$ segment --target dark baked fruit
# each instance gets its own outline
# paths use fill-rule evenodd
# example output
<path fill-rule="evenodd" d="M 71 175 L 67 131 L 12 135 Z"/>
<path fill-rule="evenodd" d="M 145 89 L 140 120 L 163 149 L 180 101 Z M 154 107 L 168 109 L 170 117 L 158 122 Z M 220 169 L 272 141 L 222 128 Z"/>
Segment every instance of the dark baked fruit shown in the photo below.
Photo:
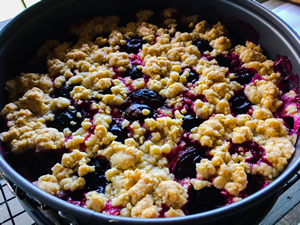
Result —
<path fill-rule="evenodd" d="M 263 188 L 266 184 L 266 182 L 262 175 L 257 175 L 247 174 L 247 181 L 248 181 L 246 190 L 245 191 L 247 195 L 250 195 L 258 191 Z"/>
<path fill-rule="evenodd" d="M 71 192 L 73 191 L 64 191 L 57 196 L 57 197 L 66 201 L 72 204 L 79 206 L 84 207 L 84 206 L 86 202 L 86 198 L 84 196 L 85 192 L 84 188 L 83 190 L 78 190 Z"/>
<path fill-rule="evenodd" d="M 54 120 L 47 123 L 49 127 L 53 127 L 55 128 L 61 132 L 66 128 L 68 128 L 73 132 L 80 128 L 81 127 L 81 123 L 84 119 L 84 115 L 78 118 L 77 113 L 79 113 L 82 115 L 82 111 L 77 109 L 77 107 L 73 105 L 74 109 L 67 108 L 67 109 L 59 111 L 56 114 L 55 112 Z"/>
<path fill-rule="evenodd" d="M 176 148 L 165 156 L 168 160 L 170 172 L 171 170 L 177 180 L 181 180 L 185 178 L 196 178 L 196 164 L 200 162 L 203 158 L 211 159 L 210 152 L 211 148 L 201 145 L 200 142 L 196 141 L 190 139 L 190 135 L 187 133 L 183 133 L 181 140 L 177 144 Z"/>
<path fill-rule="evenodd" d="M 213 186 L 209 187 L 205 187 L 199 190 L 195 190 L 191 185 L 188 192 L 189 196 L 188 200 L 187 207 L 189 214 L 193 214 L 202 212 L 217 208 L 222 206 L 226 204 L 226 200 L 219 189 L 218 189 Z"/>
<path fill-rule="evenodd" d="M 187 82 L 190 83 L 194 83 L 199 80 L 199 75 L 196 71 L 191 69 L 190 73 L 189 71 L 189 76 L 187 78 Z"/>
<path fill-rule="evenodd" d="M 41 176 L 44 175 L 48 174 L 52 174 L 52 170 L 51 169 L 55 164 L 60 162 L 61 159 L 60 156 L 57 156 L 51 153 L 45 153 L 40 156 L 39 157 L 36 162 L 33 169 L 33 179 L 36 180 Z"/>
<path fill-rule="evenodd" d="M 145 43 L 142 38 L 133 38 L 129 40 L 128 40 L 126 44 L 126 52 L 128 53 L 132 53 L 136 54 L 138 53 L 141 48 L 142 50 L 142 45 Z"/>
<path fill-rule="evenodd" d="M 163 105 L 163 100 L 161 96 L 157 93 L 149 89 L 140 89 L 130 93 L 128 96 L 131 102 L 139 103 L 148 105 L 154 108 L 157 108 Z"/>
<path fill-rule="evenodd" d="M 251 82 L 253 77 L 255 76 L 255 74 L 253 70 L 243 68 L 243 69 L 238 71 L 234 73 L 235 75 L 235 79 L 234 77 L 233 81 L 236 81 L 242 85 L 243 85 L 247 84 Z"/>
<path fill-rule="evenodd" d="M 196 115 L 185 115 L 183 119 L 182 127 L 184 131 L 190 132 L 192 128 L 199 126 L 203 121 L 202 119 L 196 117 Z"/>
<path fill-rule="evenodd" d="M 193 43 L 192 44 L 196 46 L 197 46 L 198 50 L 202 53 L 201 54 L 205 52 L 206 51 L 212 51 L 213 49 L 209 44 L 209 42 L 208 41 L 203 39 L 198 39 L 200 40 L 193 41 Z"/>
<path fill-rule="evenodd" d="M 53 127 L 62 132 L 65 128 L 68 128 L 73 132 L 80 128 L 81 126 L 82 121 L 86 118 L 92 118 L 94 114 L 96 114 L 97 110 L 95 110 L 91 109 L 91 104 L 93 103 L 86 101 L 82 102 L 80 103 L 82 104 L 75 104 L 65 109 L 59 111 L 55 113 L 54 120 L 52 121 L 48 121 L 47 126 L 49 127 Z"/>
<path fill-rule="evenodd" d="M 246 41 L 250 41 L 254 43 L 258 42 L 260 37 L 258 33 L 253 26 L 235 17 L 228 17 L 223 20 L 224 24 L 226 25 L 229 32 L 229 36 L 233 45 L 237 45 L 240 44 L 244 45 Z"/>
<path fill-rule="evenodd" d="M 179 157 L 173 171 L 174 176 L 175 175 L 176 180 L 181 180 L 188 177 L 191 178 L 195 178 L 196 176 L 196 163 L 199 163 L 202 157 L 201 156 L 201 149 L 197 149 L 192 147 L 185 152 Z"/>
<path fill-rule="evenodd" d="M 214 58 L 218 63 L 219 66 L 226 67 L 229 69 L 229 72 L 236 72 L 240 70 L 241 70 L 242 66 L 242 62 L 239 57 L 239 55 L 231 52 L 232 53 L 222 54 L 221 54 Z"/>
<path fill-rule="evenodd" d="M 124 117 L 125 118 L 131 121 L 139 120 L 141 121 L 147 118 L 153 117 L 153 112 L 152 108 L 147 105 L 144 104 L 134 103 L 128 107 L 123 113 Z M 143 110 L 146 110 L 150 112 L 148 113 L 143 113 Z"/>
<path fill-rule="evenodd" d="M 105 193 L 105 189 L 108 183 L 107 179 L 106 181 L 105 173 L 107 170 L 111 168 L 109 161 L 104 157 L 98 157 L 91 159 L 91 160 L 88 164 L 88 165 L 93 166 L 95 166 L 95 172 L 89 173 L 86 175 L 84 177 L 86 183 L 85 187 L 88 191 L 93 190 L 97 191 L 99 193 Z"/>
<path fill-rule="evenodd" d="M 252 105 L 252 104 L 245 95 L 242 89 L 241 91 L 237 92 L 229 101 L 232 112 L 236 115 L 240 114 L 244 114 L 248 112 Z"/>
<path fill-rule="evenodd" d="M 274 69 L 276 72 L 280 72 L 283 77 L 287 77 L 287 76 L 291 75 L 292 71 L 292 65 L 290 60 L 287 56 L 277 55 L 275 61 Z"/>
<path fill-rule="evenodd" d="M 285 124 L 289 129 L 291 132 L 294 128 L 294 124 L 295 122 L 293 117 L 283 117 L 282 119 L 284 120 Z"/>
<path fill-rule="evenodd" d="M 53 97 L 57 98 L 59 97 L 63 97 L 68 99 L 72 98 L 70 97 L 70 93 L 76 85 L 71 85 L 63 84 L 65 85 L 59 88 L 56 88 L 53 93 Z"/>
<path fill-rule="evenodd" d="M 126 75 L 131 77 L 131 79 L 136 80 L 134 79 L 142 78 L 143 76 L 142 70 L 138 69 L 137 66 L 138 65 L 132 65 L 132 69 L 129 70 Z"/>
<path fill-rule="evenodd" d="M 124 140 L 128 138 L 127 133 L 128 135 L 128 129 L 127 127 L 123 129 L 122 128 L 122 121 L 121 121 L 117 119 L 113 119 L 112 123 L 110 124 L 109 131 L 118 137 L 114 140 L 117 141 L 124 143 Z"/>
<path fill-rule="evenodd" d="M 231 69 L 232 67 L 232 61 L 231 59 L 224 56 L 224 55 L 220 55 L 215 58 L 215 59 L 217 62 L 219 66 L 227 67 L 227 68 Z"/>

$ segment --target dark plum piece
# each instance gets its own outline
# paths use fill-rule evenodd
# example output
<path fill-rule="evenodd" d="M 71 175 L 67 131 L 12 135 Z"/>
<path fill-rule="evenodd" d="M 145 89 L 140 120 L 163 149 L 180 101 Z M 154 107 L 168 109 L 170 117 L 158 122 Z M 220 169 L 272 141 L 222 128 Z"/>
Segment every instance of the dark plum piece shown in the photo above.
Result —
<path fill-rule="evenodd" d="M 126 44 L 126 52 L 128 53 L 132 53 L 136 54 L 138 53 L 141 48 L 142 50 L 142 45 L 146 42 L 141 38 L 133 38 L 129 40 L 128 40 Z"/>
<path fill-rule="evenodd" d="M 235 78 L 232 80 L 237 82 L 242 85 L 243 85 L 247 84 L 251 82 L 253 77 L 255 76 L 255 74 L 252 70 L 248 69 L 243 69 L 234 73 L 235 74 Z"/>
<path fill-rule="evenodd" d="M 182 127 L 184 131 L 190 132 L 192 128 L 199 126 L 203 121 L 202 119 L 198 118 L 196 118 L 196 115 L 186 115 L 185 117 L 184 115 Z"/>
<path fill-rule="evenodd" d="M 265 179 L 260 175 L 255 175 L 247 174 L 247 179 L 248 183 L 245 191 L 247 195 L 250 195 L 258 191 L 263 188 L 266 184 Z"/>
<path fill-rule="evenodd" d="M 296 88 L 297 91 L 299 80 L 299 78 L 297 74 L 293 74 L 293 73 L 285 77 L 283 77 L 283 78 L 279 84 L 276 86 L 284 93 L 286 93 L 290 91 L 291 90 Z"/>
<path fill-rule="evenodd" d="M 287 56 L 277 55 L 275 61 L 274 69 L 276 72 L 280 72 L 283 77 L 286 77 L 292 73 L 292 65 L 290 60 Z"/>
<path fill-rule="evenodd" d="M 199 74 L 191 67 L 187 67 L 185 68 L 184 68 L 180 74 L 181 75 L 187 70 L 185 69 L 189 69 L 189 76 L 187 78 L 187 82 L 189 83 L 193 83 L 199 80 Z"/>
<path fill-rule="evenodd" d="M 209 187 L 205 187 L 197 191 L 191 186 L 188 191 L 188 195 L 189 195 L 188 199 L 187 208 L 189 214 L 194 214 L 214 209 L 223 206 L 227 203 L 226 200 L 219 189 L 218 189 L 213 186 Z"/>
<path fill-rule="evenodd" d="M 187 177 L 191 178 L 195 178 L 196 176 L 196 163 L 199 163 L 202 157 L 201 156 L 201 149 L 199 149 L 191 148 L 185 152 L 179 157 L 173 171 L 174 176 L 175 175 L 176 180 L 181 180 Z"/>
<path fill-rule="evenodd" d="M 282 119 L 284 120 L 286 124 L 289 128 L 291 130 L 295 129 L 294 128 L 294 118 L 292 117 L 283 117 Z"/>
<path fill-rule="evenodd" d="M 129 99 L 133 102 L 144 104 L 154 108 L 157 108 L 163 105 L 163 100 L 161 96 L 157 93 L 149 89 L 140 89 L 135 91 L 134 91 L 129 94 Z"/>
<path fill-rule="evenodd" d="M 132 65 L 132 69 L 131 69 L 127 72 L 127 76 L 130 76 L 132 80 L 133 80 L 143 77 L 143 75 L 142 70 L 138 69 L 137 66 L 138 65 Z"/>
<path fill-rule="evenodd" d="M 142 121 L 143 120 L 147 118 L 149 118 L 153 117 L 153 112 L 152 108 L 147 105 L 143 104 L 133 103 L 135 104 L 130 105 L 124 112 L 124 118 L 125 118 L 131 121 L 138 120 Z M 147 115 L 143 115 L 142 110 L 144 110 L 145 109 L 150 111 L 151 112 Z"/>
<path fill-rule="evenodd" d="M 187 82 L 189 83 L 193 83 L 199 80 L 199 75 L 196 71 L 192 70 L 189 72 L 189 76 L 187 78 Z"/>
<path fill-rule="evenodd" d="M 202 39 L 198 39 L 200 40 L 193 41 L 193 43 L 192 44 L 196 46 L 197 46 L 198 49 L 201 53 L 202 54 L 206 51 L 211 51 L 214 49 L 209 45 L 209 41 Z"/>
<path fill-rule="evenodd" d="M 95 113 L 96 115 L 97 111 L 98 110 L 92 110 L 91 107 L 91 102 L 85 101 L 80 104 L 76 105 L 72 105 L 72 110 L 70 107 L 63 110 L 61 110 L 55 113 L 54 120 L 50 121 L 46 124 L 50 127 L 53 127 L 57 129 L 62 132 L 64 128 L 68 127 L 72 132 L 76 131 L 77 129 L 81 127 L 81 125 L 82 121 L 86 118 L 92 118 Z M 75 122 L 75 124 L 71 124 L 71 120 Z M 78 112 L 80 115 L 80 117 L 78 117 Z"/>
<path fill-rule="evenodd" d="M 98 157 L 91 159 L 91 160 L 88 164 L 88 165 L 93 166 L 95 166 L 95 172 L 89 173 L 88 174 L 84 176 L 85 182 L 86 180 L 85 189 L 87 189 L 89 191 L 94 190 L 98 192 L 99 193 L 105 193 L 105 189 L 108 183 L 107 179 L 106 181 L 105 173 L 107 170 L 111 168 L 109 161 L 104 157 Z"/>
<path fill-rule="evenodd" d="M 54 90 L 53 95 L 53 97 L 57 98 L 59 97 L 63 97 L 69 99 L 70 99 L 70 93 L 76 85 L 73 85 L 67 86 L 67 84 L 66 84 L 60 88 Z"/>
<path fill-rule="evenodd" d="M 232 67 L 231 59 L 226 57 L 222 55 L 220 55 L 215 58 L 215 59 L 218 63 L 219 66 L 227 67 L 227 68 L 231 69 Z"/>
<path fill-rule="evenodd" d="M 229 101 L 230 106 L 233 113 L 234 114 L 236 115 L 241 114 L 246 114 L 249 110 L 251 108 L 252 104 L 245 95 L 242 89 L 241 91 L 237 92 Z"/>
<path fill-rule="evenodd" d="M 240 70 L 242 66 L 242 62 L 239 58 L 239 55 L 231 52 L 232 53 L 222 54 L 221 54 L 214 58 L 217 62 L 219 66 L 227 67 L 229 70 L 229 72 L 235 72 Z"/>
<path fill-rule="evenodd" d="M 49 121 L 48 124 L 49 127 L 53 127 L 60 131 L 61 132 L 67 127 L 73 132 L 80 128 L 81 127 L 81 123 L 84 119 L 85 118 L 81 110 L 78 110 L 76 106 L 72 106 L 75 108 L 73 109 L 67 108 L 67 109 L 56 112 L 54 117 L 54 121 Z M 77 117 L 77 113 L 79 112 L 82 115 L 81 118 Z M 71 124 L 71 121 L 73 121 L 77 124 Z"/>
<path fill-rule="evenodd" d="M 282 77 L 283 77 L 282 81 L 277 85 L 280 90 L 284 93 L 285 93 L 291 90 L 291 89 L 298 88 L 299 78 L 297 74 L 293 74 L 292 71 L 292 65 L 290 60 L 287 56 L 277 55 L 275 60 L 274 71 L 276 72 L 280 72 Z"/>
<path fill-rule="evenodd" d="M 109 131 L 118 137 L 114 140 L 117 141 L 124 143 L 124 140 L 128 138 L 127 133 L 128 135 L 128 129 L 127 127 L 123 129 L 122 128 L 122 121 L 117 120 L 113 119 L 112 123 L 110 125 Z"/>
<path fill-rule="evenodd" d="M 80 190 L 72 191 L 64 191 L 57 196 L 59 198 L 72 204 L 79 206 L 84 207 L 86 203 L 85 192 L 87 191 L 84 189 Z"/>
<path fill-rule="evenodd" d="M 36 180 L 41 176 L 47 174 L 52 174 L 52 170 L 51 169 L 55 164 L 60 162 L 60 157 L 50 153 L 44 153 L 38 158 L 34 166 L 33 173 L 33 179 Z"/>

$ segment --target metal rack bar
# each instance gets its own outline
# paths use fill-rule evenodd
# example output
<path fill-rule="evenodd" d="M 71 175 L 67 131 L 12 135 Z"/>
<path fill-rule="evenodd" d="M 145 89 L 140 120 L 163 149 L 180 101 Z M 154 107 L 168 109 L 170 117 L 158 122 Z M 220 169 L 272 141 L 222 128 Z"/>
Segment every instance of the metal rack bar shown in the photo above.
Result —
<path fill-rule="evenodd" d="M 8 199 L 7 201 L 6 196 L 4 192 L 3 187 L 7 184 L 2 185 L 4 186 L 1 185 L 1 190 L 4 201 L 5 204 L 10 217 L 11 218 L 7 218 L 9 219 L 3 221 L 2 223 L 4 223 L 10 220 L 11 220 L 12 224 L 15 225 L 15 222 L 14 222 L 10 208 L 8 204 Z M 10 201 L 12 199 L 11 197 Z"/>
<path fill-rule="evenodd" d="M 10 203 L 12 203 L 15 198 L 16 200 L 16 196 L 10 197 L 7 196 L 12 195 L 9 190 L 7 185 L 4 180 L 0 180 L 0 186 L 1 194 L 3 198 L 0 202 L 0 212 L 1 210 L 0 217 L 0 224 L 6 225 L 7 224 L 17 225 L 20 224 L 16 222 L 16 218 L 20 216 L 22 216 L 22 224 L 27 225 L 31 224 L 32 225 L 37 225 L 30 217 L 23 208 L 18 201 L 17 210 L 15 208 L 14 211 L 18 211 L 14 213 L 13 214 L 13 210 L 11 208 Z M 4 212 L 6 211 L 7 213 Z"/>

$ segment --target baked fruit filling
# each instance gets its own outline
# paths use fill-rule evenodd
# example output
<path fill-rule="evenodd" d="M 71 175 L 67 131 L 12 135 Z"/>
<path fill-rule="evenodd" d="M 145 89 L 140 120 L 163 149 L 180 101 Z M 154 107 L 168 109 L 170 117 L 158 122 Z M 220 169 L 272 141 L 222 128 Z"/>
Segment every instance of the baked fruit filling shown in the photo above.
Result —
<path fill-rule="evenodd" d="M 278 55 L 275 61 L 267 59 L 260 46 L 255 43 L 256 35 L 237 36 L 237 28 L 221 22 L 209 23 L 199 15 L 183 15 L 173 7 L 156 14 L 149 10 L 140 10 L 132 21 L 122 25 L 122 19 L 116 16 L 98 17 L 71 27 L 70 33 L 73 38 L 68 42 L 51 39 L 42 46 L 27 67 L 26 71 L 6 83 L 10 103 L 3 108 L 1 115 L 5 125 L 0 137 L 6 148 L 6 154 L 13 167 L 36 186 L 47 192 L 73 204 L 107 214 L 143 218 L 170 217 L 189 215 L 221 207 L 241 200 L 265 187 L 277 177 L 285 168 L 293 154 L 299 128 L 299 96 L 296 92 L 295 79 L 289 59 Z M 237 20 L 226 20 L 239 24 L 254 28 Z"/>

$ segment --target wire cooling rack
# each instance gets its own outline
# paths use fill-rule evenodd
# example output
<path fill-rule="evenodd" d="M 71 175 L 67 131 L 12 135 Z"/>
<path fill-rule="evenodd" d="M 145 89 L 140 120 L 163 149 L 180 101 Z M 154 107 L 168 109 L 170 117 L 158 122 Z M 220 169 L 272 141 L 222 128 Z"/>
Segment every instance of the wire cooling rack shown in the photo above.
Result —
<path fill-rule="evenodd" d="M 35 221 L 30 217 L 21 205 L 15 195 L 11 193 L 8 186 L 3 178 L 1 181 L 0 179 L 0 193 L 0 224 L 3 225 L 36 225 Z"/>

